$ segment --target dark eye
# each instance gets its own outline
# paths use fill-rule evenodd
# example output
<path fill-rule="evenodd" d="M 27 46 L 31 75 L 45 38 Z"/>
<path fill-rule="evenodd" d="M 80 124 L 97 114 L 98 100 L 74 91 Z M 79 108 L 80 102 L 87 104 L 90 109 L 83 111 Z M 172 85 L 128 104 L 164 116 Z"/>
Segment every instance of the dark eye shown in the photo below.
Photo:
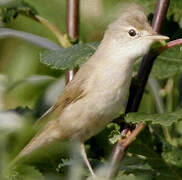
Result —
<path fill-rule="evenodd" d="M 136 31 L 134 29 L 130 29 L 128 33 L 129 33 L 130 36 L 135 36 L 136 35 Z"/>

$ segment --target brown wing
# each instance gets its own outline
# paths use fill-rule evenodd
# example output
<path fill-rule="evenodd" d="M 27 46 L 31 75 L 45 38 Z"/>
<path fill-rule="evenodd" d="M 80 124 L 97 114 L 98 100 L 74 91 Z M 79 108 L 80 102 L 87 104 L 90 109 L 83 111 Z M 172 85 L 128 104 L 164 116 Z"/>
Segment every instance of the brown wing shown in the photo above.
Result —
<path fill-rule="evenodd" d="M 86 95 L 86 94 L 83 87 L 85 83 L 85 79 L 76 79 L 76 76 L 75 79 L 67 85 L 64 91 L 60 97 L 59 98 L 57 102 L 53 107 L 50 112 L 41 119 L 40 120 L 37 127 L 41 126 L 40 130 L 39 131 L 30 142 L 26 145 L 24 149 L 20 152 L 15 161 L 21 159 L 27 155 L 29 155 L 43 146 L 49 144 L 53 143 L 55 141 L 62 139 L 59 134 L 59 129 L 56 131 L 56 128 L 58 128 L 56 121 L 57 121 L 58 117 L 60 117 L 62 111 L 71 103 L 75 102 L 81 98 L 82 97 Z M 58 132 L 58 135 L 55 136 L 55 131 Z"/>
<path fill-rule="evenodd" d="M 38 128 L 42 127 L 50 121 L 53 121 L 58 115 L 59 117 L 62 111 L 63 111 L 65 107 L 67 107 L 70 103 L 75 102 L 79 99 L 85 95 L 84 90 L 85 79 L 79 79 L 75 77 L 75 79 L 68 84 L 65 89 L 61 95 L 58 99 L 56 104 L 50 109 L 48 113 L 47 113 L 36 122 L 36 126 L 40 127 Z"/>

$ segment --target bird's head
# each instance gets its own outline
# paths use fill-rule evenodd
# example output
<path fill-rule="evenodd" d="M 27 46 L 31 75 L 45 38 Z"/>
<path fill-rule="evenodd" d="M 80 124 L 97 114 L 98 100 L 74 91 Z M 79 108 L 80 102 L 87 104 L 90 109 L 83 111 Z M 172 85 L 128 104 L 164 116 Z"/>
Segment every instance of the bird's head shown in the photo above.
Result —
<path fill-rule="evenodd" d="M 144 55 L 149 49 L 152 43 L 156 41 L 160 41 L 170 39 L 166 36 L 160 35 L 158 34 L 154 31 L 149 23 L 145 14 L 141 9 L 140 7 L 136 6 L 130 6 L 130 7 L 126 9 L 126 11 L 122 14 L 120 18 L 119 18 L 111 24 L 109 25 L 108 29 L 105 34 L 106 37 L 111 38 L 113 38 L 109 40 L 117 42 L 124 51 L 129 54 L 133 57 L 136 58 L 136 57 Z"/>

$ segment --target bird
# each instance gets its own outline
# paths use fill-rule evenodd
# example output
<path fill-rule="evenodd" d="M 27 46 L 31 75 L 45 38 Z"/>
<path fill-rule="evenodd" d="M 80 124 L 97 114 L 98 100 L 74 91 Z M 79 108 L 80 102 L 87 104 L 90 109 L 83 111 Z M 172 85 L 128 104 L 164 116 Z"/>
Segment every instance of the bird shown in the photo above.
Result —
<path fill-rule="evenodd" d="M 53 144 L 56 142 L 66 140 L 77 140 L 80 145 L 80 152 L 92 176 L 95 176 L 94 172 L 88 160 L 85 149 L 84 142 L 86 141 L 99 132 L 110 122 L 117 117 L 120 112 L 125 109 L 127 103 L 132 75 L 132 70 L 137 58 L 142 56 L 147 53 L 154 42 L 168 40 L 168 37 L 159 34 L 154 31 L 149 23 L 145 14 L 141 8 L 134 6 L 127 9 L 113 22 L 108 27 L 104 34 L 102 41 L 95 52 L 80 68 L 74 77 L 72 81 L 67 84 L 63 92 L 58 99 L 55 105 L 40 119 L 39 123 L 45 123 L 44 124 L 37 133 L 16 157 L 14 162 L 27 156 L 44 146 Z"/>

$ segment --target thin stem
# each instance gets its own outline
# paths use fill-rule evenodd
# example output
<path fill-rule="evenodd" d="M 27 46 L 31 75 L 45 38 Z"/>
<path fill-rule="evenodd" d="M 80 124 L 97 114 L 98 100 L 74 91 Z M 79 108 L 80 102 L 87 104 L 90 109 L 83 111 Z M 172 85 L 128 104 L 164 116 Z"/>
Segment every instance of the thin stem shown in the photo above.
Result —
<path fill-rule="evenodd" d="M 161 89 L 157 80 L 158 79 L 153 78 L 149 78 L 148 83 L 150 88 L 155 101 L 156 105 L 157 112 L 161 114 L 164 113 L 164 106 L 160 93 L 160 89 Z"/>
<path fill-rule="evenodd" d="M 61 33 L 57 27 L 46 19 L 40 16 L 36 15 L 35 14 L 35 18 L 41 23 L 47 27 L 50 31 L 54 33 L 57 38 L 59 42 L 62 47 L 66 48 L 70 46 L 71 46 L 71 44 L 67 37 L 62 33 Z"/>
<path fill-rule="evenodd" d="M 155 101 L 156 105 L 157 112 L 160 114 L 163 114 L 165 112 L 164 107 L 164 105 L 161 97 L 160 92 L 161 89 L 159 84 L 157 80 L 158 79 L 153 78 L 149 78 L 148 83 Z M 164 136 L 169 143 L 172 144 L 173 142 L 167 127 L 161 127 L 163 132 Z"/>
<path fill-rule="evenodd" d="M 75 44 L 78 40 L 79 32 L 79 0 L 67 0 L 67 29 L 68 35 L 72 42 L 73 41 Z M 66 77 L 66 83 L 70 82 L 73 78 L 73 77 L 75 74 L 77 70 L 75 69 L 73 70 L 71 70 L 67 72 Z"/>
<path fill-rule="evenodd" d="M 172 112 L 173 108 L 173 98 L 172 94 L 174 85 L 174 80 L 171 78 L 169 78 L 167 84 L 169 84 L 170 85 L 168 89 L 169 89 L 166 96 L 167 104 L 167 112 Z"/>
<path fill-rule="evenodd" d="M 171 41 L 168 43 L 167 44 L 166 48 L 171 48 L 175 46 L 181 45 L 182 43 L 182 38 L 181 38 L 179 39 L 178 39 Z"/>
<path fill-rule="evenodd" d="M 34 35 L 30 33 L 14 30 L 7 28 L 0 28 L 0 38 L 6 38 L 13 37 L 21 39 L 27 41 L 44 48 L 51 50 L 60 50 L 61 48 L 55 43 L 45 38 L 41 37 L 37 35 Z"/>

